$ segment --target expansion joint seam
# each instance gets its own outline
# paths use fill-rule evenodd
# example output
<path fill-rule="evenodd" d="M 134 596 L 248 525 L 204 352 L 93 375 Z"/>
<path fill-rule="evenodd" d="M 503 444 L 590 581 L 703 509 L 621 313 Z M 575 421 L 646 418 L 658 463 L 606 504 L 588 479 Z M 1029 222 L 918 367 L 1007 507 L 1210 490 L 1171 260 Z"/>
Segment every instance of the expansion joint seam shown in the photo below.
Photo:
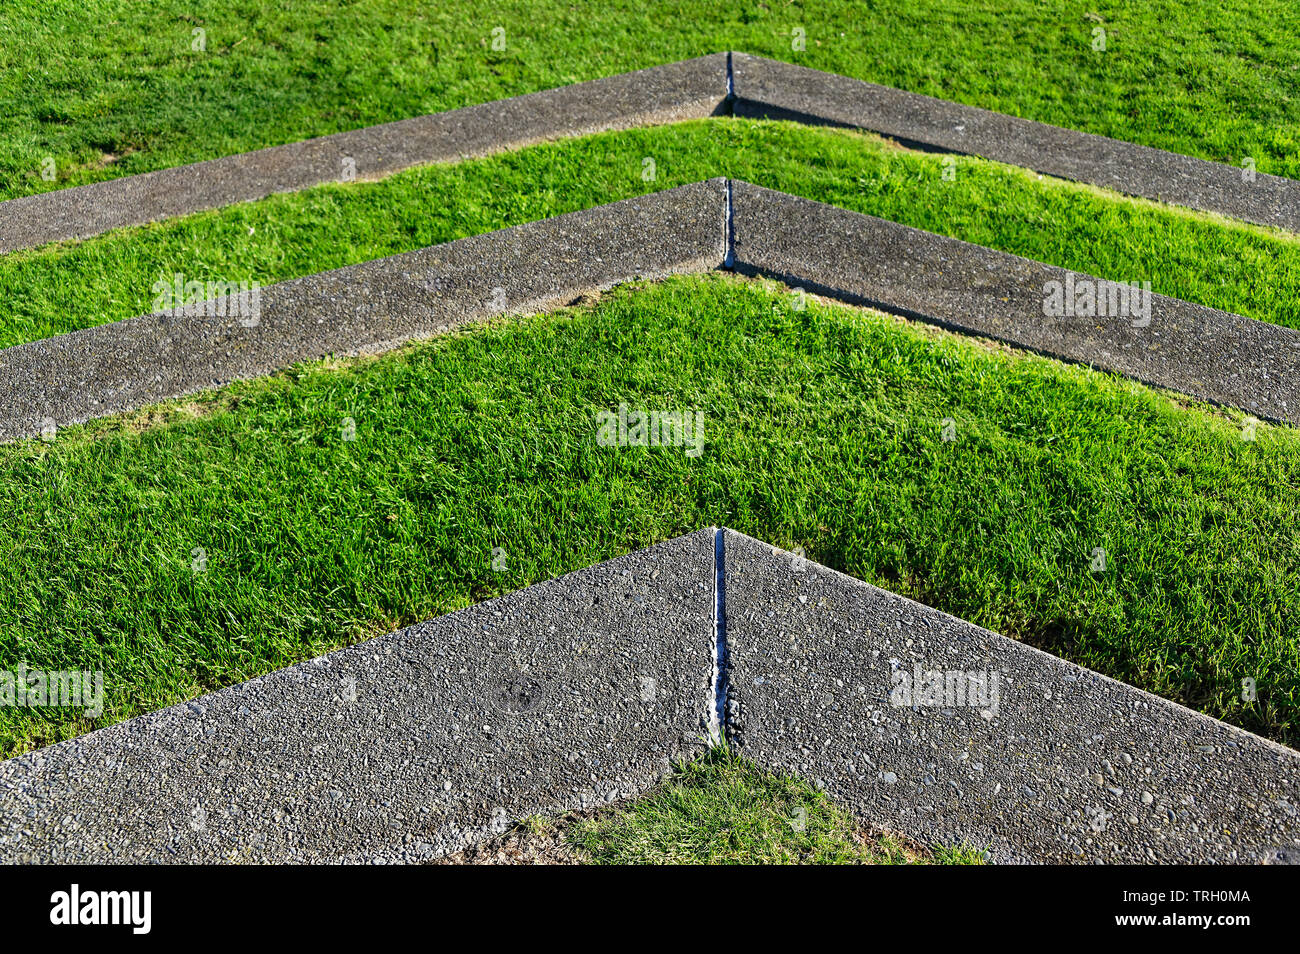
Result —
<path fill-rule="evenodd" d="M 715 746 L 723 744 L 728 738 L 728 714 L 729 666 L 726 621 L 725 528 L 717 527 L 714 531 L 714 623 L 713 630 L 714 650 L 713 661 L 712 710 L 710 714 L 710 744 Z"/>
<path fill-rule="evenodd" d="M 728 178 L 725 181 L 724 232 L 724 246 L 725 250 L 723 267 L 733 271 L 735 263 L 735 236 L 734 213 L 734 187 L 732 179 Z"/>

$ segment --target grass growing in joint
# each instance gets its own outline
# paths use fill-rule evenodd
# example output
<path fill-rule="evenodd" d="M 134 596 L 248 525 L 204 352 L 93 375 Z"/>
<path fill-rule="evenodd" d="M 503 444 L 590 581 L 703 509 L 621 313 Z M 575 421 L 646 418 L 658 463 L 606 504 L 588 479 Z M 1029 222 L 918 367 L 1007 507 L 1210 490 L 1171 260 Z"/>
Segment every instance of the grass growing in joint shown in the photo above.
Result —
<path fill-rule="evenodd" d="M 105 670 L 106 724 L 263 673 L 336 647 L 709 525 L 726 525 L 854 575 L 1284 742 L 1300 738 L 1300 653 L 1295 614 L 1300 599 L 1300 438 L 1293 430 L 1243 422 L 1092 371 L 1023 356 L 865 311 L 800 300 L 779 286 L 714 275 L 621 289 L 593 308 L 496 322 L 344 367 L 323 362 L 118 420 L 67 429 L 54 439 L 0 446 L 0 668 Z M 707 442 L 698 458 L 676 448 L 599 446 L 596 415 L 621 403 L 651 410 L 701 410 Z M 76 711 L 0 708 L 0 751 L 11 753 L 92 728 Z M 1257 697 L 1242 698 L 1245 678 L 1256 680 Z M 1093 570 L 1096 549 L 1105 550 L 1106 570 Z"/>

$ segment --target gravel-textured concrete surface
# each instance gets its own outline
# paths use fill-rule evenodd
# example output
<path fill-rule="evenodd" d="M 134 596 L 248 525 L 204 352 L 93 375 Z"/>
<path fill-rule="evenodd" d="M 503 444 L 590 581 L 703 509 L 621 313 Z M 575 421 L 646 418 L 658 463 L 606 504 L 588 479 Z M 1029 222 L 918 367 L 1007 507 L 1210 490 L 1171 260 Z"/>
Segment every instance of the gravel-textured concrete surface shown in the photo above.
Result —
<path fill-rule="evenodd" d="M 0 202 L 0 253 L 60 240 L 87 237 L 120 227 L 140 224 L 330 182 L 373 179 L 416 165 L 481 156 L 550 139 L 698 118 L 726 111 L 727 55 L 717 54 L 517 97 L 158 171 Z"/>
<path fill-rule="evenodd" d="M 731 180 L 735 269 L 745 274 L 766 274 L 812 291 L 996 339 L 1048 355 L 1091 365 L 1212 402 L 1234 406 L 1266 419 L 1300 424 L 1300 332 L 1165 296 L 1150 294 L 1150 314 L 1100 318 L 1048 317 L 1043 313 L 1047 282 L 1098 282 L 1095 278 L 1037 262 L 868 216 Z M 1112 281 L 1149 281 L 1151 276 L 1109 276 Z"/>
<path fill-rule="evenodd" d="M 713 530 L 704 530 L 185 703 L 0 764 L 0 862 L 339 862 L 424 860 L 454 851 L 528 814 L 590 807 L 643 791 L 669 771 L 670 761 L 696 752 L 706 738 L 713 648 Z"/>
<path fill-rule="evenodd" d="M 745 755 L 763 765 L 799 773 L 875 824 L 927 841 L 988 846 L 994 860 L 1024 862 L 1271 862 L 1295 860 L 1300 850 L 1300 754 L 934 610 L 727 530 L 725 537 L 730 733 Z M 900 673 L 914 673 L 915 667 L 944 672 L 998 674 L 996 706 L 951 704 L 953 699 L 891 698 Z"/>
<path fill-rule="evenodd" d="M 592 808 L 641 793 L 706 743 L 714 704 L 716 531 L 708 529 L 0 764 L 0 862 L 399 862 L 431 860 L 479 842 L 526 815 Z M 1300 852 L 1300 753 L 730 531 L 723 531 L 727 732 L 733 744 L 759 764 L 806 777 L 872 824 L 933 844 L 973 843 L 1001 862 L 1294 862 Z M 937 670 L 965 698 L 900 698 L 901 674 Z"/>
<path fill-rule="evenodd" d="M 1300 182 L 1257 172 L 1249 182 L 1244 169 L 1036 122 L 737 52 L 732 58 L 735 115 L 783 119 L 853 127 L 880 133 L 909 146 L 974 155 L 1027 168 L 1055 176 L 1292 231 L 1300 231 Z"/>
<path fill-rule="evenodd" d="M 260 314 L 252 327 L 249 315 L 214 317 L 191 305 L 178 312 L 139 317 L 0 350 L 0 440 L 33 435 L 48 427 L 83 421 L 284 368 L 292 363 L 338 353 L 375 352 L 491 314 L 540 310 L 566 304 L 582 293 L 624 281 L 720 267 L 725 255 L 725 184 L 720 178 L 277 284 L 261 290 Z"/>

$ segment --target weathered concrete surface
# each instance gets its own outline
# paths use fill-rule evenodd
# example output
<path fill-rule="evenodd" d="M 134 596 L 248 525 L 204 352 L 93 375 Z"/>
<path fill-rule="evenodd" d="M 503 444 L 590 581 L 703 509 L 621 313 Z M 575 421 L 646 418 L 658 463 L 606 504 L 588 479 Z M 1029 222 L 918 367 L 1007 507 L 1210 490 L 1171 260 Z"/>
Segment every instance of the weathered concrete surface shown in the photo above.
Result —
<path fill-rule="evenodd" d="M 926 607 L 728 531 L 725 536 L 730 731 L 743 753 L 761 764 L 802 774 L 873 823 L 925 840 L 988 846 L 995 860 L 1025 862 L 1278 862 L 1300 853 L 1300 754 Z M 895 671 L 910 672 L 918 665 L 926 670 L 1000 674 L 996 707 L 891 705 Z"/>
<path fill-rule="evenodd" d="M 732 57 L 735 115 L 847 126 L 877 132 L 909 146 L 975 155 L 1063 178 L 1292 231 L 1300 231 L 1300 181 L 1258 173 L 1248 182 L 1243 169 L 1032 121 L 737 52 Z"/>
<path fill-rule="evenodd" d="M 720 178 L 269 286 L 261 291 L 260 314 L 251 328 L 249 315 L 210 317 L 197 308 L 139 317 L 0 350 L 0 440 L 31 436 L 48 426 L 79 422 L 284 368 L 292 363 L 338 353 L 376 352 L 492 314 L 541 310 L 565 304 L 583 292 L 631 280 L 720 267 L 725 255 L 725 184 Z"/>
<path fill-rule="evenodd" d="M 735 270 L 748 274 L 765 274 L 806 289 L 967 332 L 973 332 L 1048 355 L 1091 365 L 1212 402 L 1234 406 L 1266 419 L 1300 424 L 1300 331 L 1159 295 L 1150 295 L 1150 316 L 1094 318 L 1044 316 L 1045 284 L 1067 281 L 1063 269 L 865 215 L 731 180 Z M 1149 276 L 1117 276 L 1115 281 L 1149 280 Z M 1075 272 L 1072 280 L 1099 281 Z"/>
<path fill-rule="evenodd" d="M 0 764 L 0 862 L 399 862 L 424 860 L 460 849 L 521 816 L 595 805 L 644 792 L 678 759 L 704 748 L 715 707 L 715 530 L 708 529 Z M 729 530 L 722 533 L 727 735 L 761 765 L 806 776 L 872 824 L 942 844 L 974 843 L 1002 862 L 1294 862 L 1300 852 L 1300 754 Z M 897 699 L 897 675 L 917 669 L 979 675 L 990 694 L 982 699 Z"/>
<path fill-rule="evenodd" d="M 437 114 L 428 115 L 178 167 L 0 202 L 0 253 L 60 240 L 87 237 L 120 227 L 140 224 L 330 182 L 377 178 L 416 165 L 478 157 L 551 139 L 698 118 L 726 111 L 726 54 L 718 54 Z"/>
<path fill-rule="evenodd" d="M 668 770 L 671 760 L 694 753 L 706 738 L 713 654 L 713 530 L 704 530 L 82 737 L 0 764 L 0 862 L 340 862 L 421 860 L 459 849 L 511 818 L 598 804 L 644 791 Z"/>

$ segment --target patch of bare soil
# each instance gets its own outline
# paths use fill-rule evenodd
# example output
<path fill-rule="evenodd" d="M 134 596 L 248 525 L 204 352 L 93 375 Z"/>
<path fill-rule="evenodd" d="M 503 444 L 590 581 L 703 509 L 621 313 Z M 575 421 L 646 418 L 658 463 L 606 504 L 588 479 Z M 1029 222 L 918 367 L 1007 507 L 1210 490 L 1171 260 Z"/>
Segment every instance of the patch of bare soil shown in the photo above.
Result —
<path fill-rule="evenodd" d="M 469 847 L 461 852 L 435 860 L 432 864 L 465 865 L 580 865 L 584 860 L 578 850 L 566 842 L 563 827 L 549 826 L 545 830 L 533 831 L 521 827 Z"/>

